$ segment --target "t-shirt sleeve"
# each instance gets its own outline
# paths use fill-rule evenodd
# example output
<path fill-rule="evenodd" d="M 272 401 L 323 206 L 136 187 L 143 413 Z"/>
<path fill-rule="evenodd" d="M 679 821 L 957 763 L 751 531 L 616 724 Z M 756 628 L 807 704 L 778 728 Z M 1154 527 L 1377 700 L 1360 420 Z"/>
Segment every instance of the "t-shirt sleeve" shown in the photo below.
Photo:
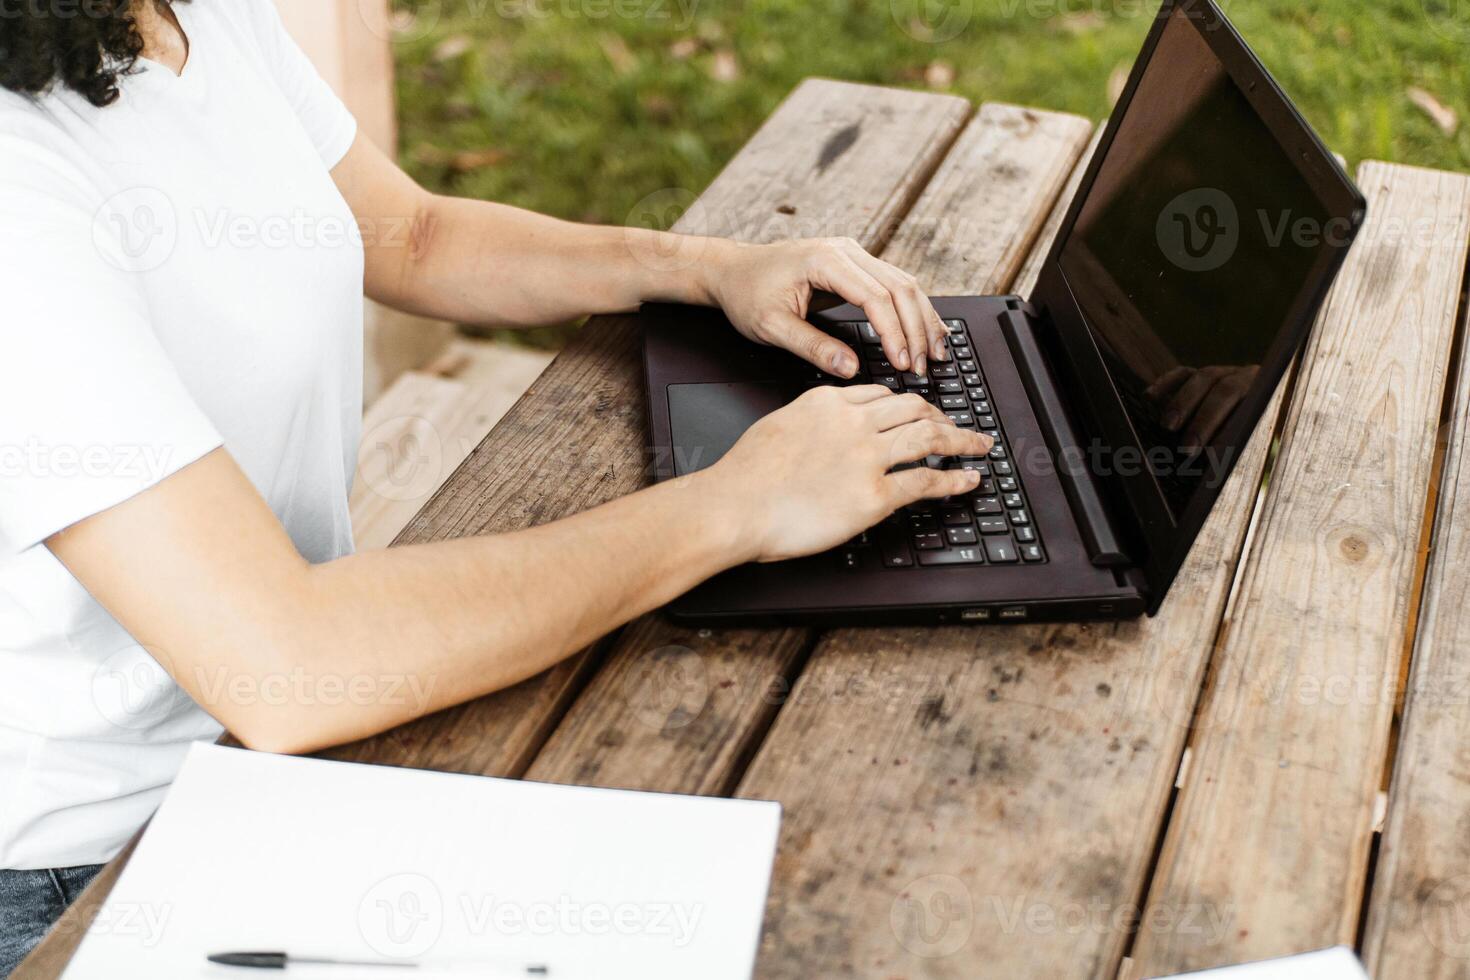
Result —
<path fill-rule="evenodd" d="M 327 168 L 332 169 L 344 157 L 356 136 L 357 122 L 342 101 L 326 82 L 287 31 L 273 0 L 240 0 L 246 9 L 268 69 L 290 104 Z"/>
<path fill-rule="evenodd" d="M 0 556 L 27 549 L 69 525 L 105 510 L 154 485 L 221 444 L 221 436 L 190 395 L 152 329 L 147 306 L 106 223 L 115 211 L 97 199 L 61 156 L 15 135 L 0 134 L 0 282 L 5 310 L 0 319 L 0 509 Z"/>

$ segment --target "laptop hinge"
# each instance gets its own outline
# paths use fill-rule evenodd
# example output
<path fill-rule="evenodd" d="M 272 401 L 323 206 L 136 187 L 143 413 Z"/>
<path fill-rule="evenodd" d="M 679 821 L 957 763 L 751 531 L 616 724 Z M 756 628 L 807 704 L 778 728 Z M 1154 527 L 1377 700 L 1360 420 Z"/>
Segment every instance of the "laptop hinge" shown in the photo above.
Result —
<path fill-rule="evenodd" d="M 1035 334 L 1035 320 L 1023 309 L 1008 309 L 999 316 L 1002 332 L 1011 348 L 1019 373 L 1031 399 L 1034 411 L 1054 461 L 1057 475 L 1074 513 L 1085 545 L 1095 566 L 1114 568 L 1132 564 L 1124 550 L 1110 518 L 1095 476 L 1086 464 L 1086 452 L 1068 416 L 1060 390 Z"/>

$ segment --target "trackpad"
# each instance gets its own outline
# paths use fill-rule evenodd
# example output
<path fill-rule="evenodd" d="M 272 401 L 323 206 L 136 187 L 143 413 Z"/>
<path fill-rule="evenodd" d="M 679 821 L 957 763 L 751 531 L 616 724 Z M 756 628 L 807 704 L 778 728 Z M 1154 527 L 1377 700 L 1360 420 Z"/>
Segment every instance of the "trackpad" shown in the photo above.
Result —
<path fill-rule="evenodd" d="M 754 422 L 789 402 L 795 394 L 790 385 L 776 382 L 766 383 L 735 382 L 676 384 L 667 386 L 674 468 L 676 475 L 684 475 L 704 469 L 719 460 Z"/>

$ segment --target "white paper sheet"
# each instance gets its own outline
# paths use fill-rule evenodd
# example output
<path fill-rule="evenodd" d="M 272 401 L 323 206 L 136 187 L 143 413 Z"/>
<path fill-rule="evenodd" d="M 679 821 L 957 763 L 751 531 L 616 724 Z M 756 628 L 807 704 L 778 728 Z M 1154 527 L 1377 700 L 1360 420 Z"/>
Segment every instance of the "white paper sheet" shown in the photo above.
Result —
<path fill-rule="evenodd" d="M 550 978 L 745 978 L 752 973 L 781 814 L 777 804 L 582 788 L 285 757 L 197 744 L 64 976 L 66 980 L 156 980 L 160 977 L 259 980 L 280 973 L 206 963 L 206 953 L 240 950 L 282 950 L 301 956 L 419 962 L 419 970 L 290 969 L 283 975 L 424 979 L 445 969 L 470 977 L 524 976 L 525 964 L 546 964 Z"/>
<path fill-rule="evenodd" d="M 1190 980 L 1367 980 L 1367 975 L 1354 953 L 1346 947 L 1334 947 L 1297 955 L 1177 975 Z"/>

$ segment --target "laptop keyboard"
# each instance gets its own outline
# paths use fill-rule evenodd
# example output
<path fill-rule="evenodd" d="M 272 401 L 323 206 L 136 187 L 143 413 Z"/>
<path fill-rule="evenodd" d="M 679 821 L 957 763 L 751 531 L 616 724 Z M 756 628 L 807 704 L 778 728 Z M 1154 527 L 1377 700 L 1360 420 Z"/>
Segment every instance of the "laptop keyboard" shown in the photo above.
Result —
<path fill-rule="evenodd" d="M 886 359 L 872 325 L 864 320 L 834 324 L 834 334 L 854 347 L 859 355 L 859 375 L 848 382 L 820 374 L 813 384 L 880 384 L 895 392 L 915 392 L 942 409 L 956 425 L 985 432 L 995 440 L 987 457 L 932 457 L 910 465 L 977 470 L 982 475 L 980 485 L 967 496 L 921 501 L 904 508 L 837 550 L 840 567 L 853 570 L 877 566 L 901 571 L 919 566 L 990 565 L 1008 566 L 1046 562 L 1046 555 L 1021 478 L 1013 462 L 1003 423 L 989 397 L 988 384 L 963 320 L 947 319 L 951 360 L 931 363 L 927 379 L 897 371 Z"/>

